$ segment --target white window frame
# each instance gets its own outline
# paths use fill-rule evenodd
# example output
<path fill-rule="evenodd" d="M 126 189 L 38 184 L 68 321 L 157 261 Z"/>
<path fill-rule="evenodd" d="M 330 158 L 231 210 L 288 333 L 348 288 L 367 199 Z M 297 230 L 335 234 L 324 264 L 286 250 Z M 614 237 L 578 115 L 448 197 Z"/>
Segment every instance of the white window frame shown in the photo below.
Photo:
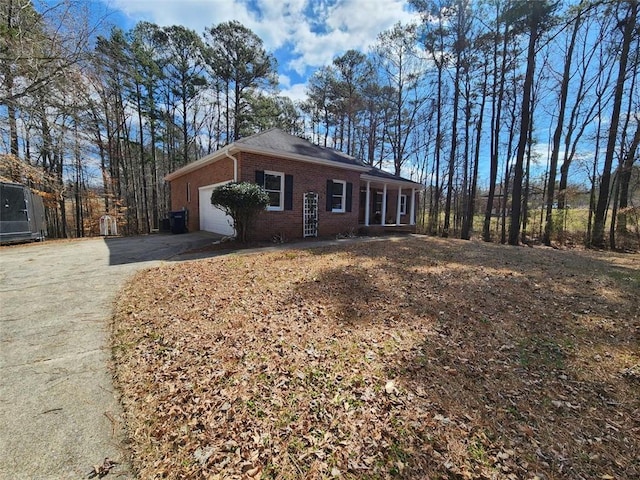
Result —
<path fill-rule="evenodd" d="M 332 213 L 346 213 L 346 181 L 342 180 L 332 180 L 334 187 L 336 183 L 337 184 L 341 184 L 342 186 L 341 204 L 341 208 L 332 208 Z M 333 193 L 333 187 L 331 192 L 332 198 L 332 206 L 333 204 L 333 198 L 337 196 Z"/>
<path fill-rule="evenodd" d="M 266 190 L 266 175 L 276 176 L 280 176 L 280 191 L 279 189 L 280 196 L 280 200 L 279 205 L 275 206 L 271 205 L 267 206 L 267 211 L 284 211 L 284 201 L 285 191 L 284 187 L 285 175 L 283 172 L 270 171 L 264 170 L 264 183 L 262 186 L 265 192 L 278 192 L 275 190 Z"/>
<path fill-rule="evenodd" d="M 407 200 L 407 196 L 406 194 L 402 194 L 400 197 L 400 214 L 402 215 L 406 215 Z"/>

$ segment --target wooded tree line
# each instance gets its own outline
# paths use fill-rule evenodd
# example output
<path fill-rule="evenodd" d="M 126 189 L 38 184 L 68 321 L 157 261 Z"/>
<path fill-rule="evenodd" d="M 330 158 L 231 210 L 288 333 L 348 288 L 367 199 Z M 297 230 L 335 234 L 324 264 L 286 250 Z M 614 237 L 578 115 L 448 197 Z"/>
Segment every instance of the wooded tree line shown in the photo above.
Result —
<path fill-rule="evenodd" d="M 114 26 L 107 35 L 95 35 L 90 26 L 77 26 L 78 18 L 90 18 L 88 13 L 79 11 L 83 4 L 67 1 L 37 12 L 30 0 L 2 0 L 2 104 L 7 108 L 3 127 L 3 139 L 7 152 L 43 169 L 55 179 L 54 200 L 48 203 L 51 223 L 57 236 L 83 236 L 98 225 L 92 211 L 117 215 L 126 233 L 141 233 L 156 229 L 169 208 L 169 192 L 162 178 L 168 173 L 241 137 L 275 126 L 296 134 L 302 131 L 296 108 L 291 100 L 276 94 L 277 66 L 274 57 L 264 49 L 261 39 L 238 22 L 227 22 L 207 28 L 202 35 L 182 26 L 163 27 L 142 21 L 127 33 Z M 72 227 L 67 220 L 68 202 L 73 203 L 74 221 Z M 95 208 L 96 197 L 102 199 L 102 208 Z M 50 182 L 40 190 L 54 190 Z"/>
<path fill-rule="evenodd" d="M 380 34 L 368 52 L 349 50 L 315 72 L 309 80 L 306 101 L 297 103 L 277 93 L 277 63 L 257 35 L 236 21 L 214 25 L 199 33 L 180 26 L 162 27 L 143 21 L 127 32 L 114 28 L 108 34 L 96 35 L 89 25 L 78 25 L 77 5 L 70 0 L 37 12 L 29 0 L 2 0 L 1 32 L 3 129 L 4 149 L 55 178 L 50 211 L 58 236 L 87 235 L 92 199 L 100 198 L 105 212 L 119 215 L 127 233 L 149 232 L 168 211 L 168 194 L 163 175 L 243 136 L 275 126 L 423 183 L 423 229 L 430 234 L 468 238 L 476 231 L 484 239 L 513 244 L 539 239 L 548 245 L 560 236 L 570 192 L 582 190 L 589 200 L 585 241 L 590 245 L 616 247 L 619 236 L 637 228 L 638 212 L 640 126 L 638 1 L 410 0 L 422 22 L 396 26 Z M 74 205 L 74 226 L 67 226 L 68 201 Z M 531 227 L 533 217 L 539 218 L 539 231 Z M 99 183 L 102 191 L 96 196 L 89 195 Z"/>

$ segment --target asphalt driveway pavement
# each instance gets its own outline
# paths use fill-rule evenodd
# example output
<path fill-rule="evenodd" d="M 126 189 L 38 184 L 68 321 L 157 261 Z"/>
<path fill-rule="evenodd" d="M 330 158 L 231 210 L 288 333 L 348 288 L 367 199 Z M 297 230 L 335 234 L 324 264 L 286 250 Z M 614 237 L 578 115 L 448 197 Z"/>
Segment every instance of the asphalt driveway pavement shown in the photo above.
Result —
<path fill-rule="evenodd" d="M 0 479 L 86 479 L 94 465 L 102 464 L 106 458 L 118 462 L 108 475 L 118 479 L 133 478 L 127 465 L 121 421 L 121 410 L 109 371 L 108 326 L 115 296 L 128 277 L 140 269 L 156 265 L 163 261 L 179 261 L 182 252 L 210 244 L 219 237 L 204 231 L 180 235 L 152 235 L 135 237 L 46 242 L 39 244 L 0 247 Z"/>

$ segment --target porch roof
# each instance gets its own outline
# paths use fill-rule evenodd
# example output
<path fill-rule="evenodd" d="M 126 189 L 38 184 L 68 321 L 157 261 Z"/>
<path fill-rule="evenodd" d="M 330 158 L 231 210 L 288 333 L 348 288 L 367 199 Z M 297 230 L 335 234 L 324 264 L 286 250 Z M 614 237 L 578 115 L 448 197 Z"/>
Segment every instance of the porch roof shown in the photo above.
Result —
<path fill-rule="evenodd" d="M 421 184 L 405 178 L 384 171 L 375 167 L 370 167 L 368 171 L 361 174 L 361 180 L 376 183 L 385 183 L 407 188 L 418 189 L 424 188 Z"/>

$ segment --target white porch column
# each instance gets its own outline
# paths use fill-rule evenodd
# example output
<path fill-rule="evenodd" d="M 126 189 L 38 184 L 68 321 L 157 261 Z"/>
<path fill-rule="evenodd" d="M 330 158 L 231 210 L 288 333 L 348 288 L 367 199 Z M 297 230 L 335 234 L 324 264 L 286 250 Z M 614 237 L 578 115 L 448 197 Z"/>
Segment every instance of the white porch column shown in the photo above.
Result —
<path fill-rule="evenodd" d="M 366 181 L 366 198 L 365 203 L 366 201 L 365 208 L 365 226 L 369 226 L 370 224 L 370 181 Z"/>
<path fill-rule="evenodd" d="M 397 206 L 396 213 L 396 225 L 400 225 L 401 217 L 401 201 L 402 187 L 399 187 L 398 190 Z"/>
<path fill-rule="evenodd" d="M 411 189 L 411 200 L 410 213 L 410 217 L 409 221 L 410 225 L 415 225 L 416 221 L 415 220 L 415 202 L 416 204 L 415 195 L 415 189 Z"/>
<path fill-rule="evenodd" d="M 383 190 L 382 209 L 382 213 L 381 224 L 382 226 L 386 225 L 386 213 L 387 207 L 386 203 L 387 193 L 387 185 L 386 182 L 383 186 Z"/>

